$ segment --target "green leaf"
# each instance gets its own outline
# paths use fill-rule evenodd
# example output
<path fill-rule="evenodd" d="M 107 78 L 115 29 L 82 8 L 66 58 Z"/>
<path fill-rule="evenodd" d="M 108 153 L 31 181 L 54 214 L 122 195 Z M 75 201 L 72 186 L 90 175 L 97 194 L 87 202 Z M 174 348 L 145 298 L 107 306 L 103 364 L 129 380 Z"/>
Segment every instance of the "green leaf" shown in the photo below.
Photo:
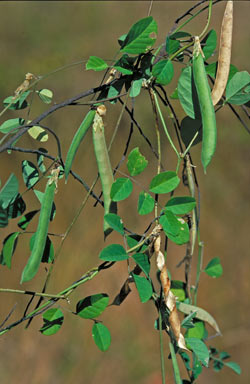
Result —
<path fill-rule="evenodd" d="M 230 368 L 236 373 L 239 375 L 241 374 L 241 369 L 239 365 L 235 362 L 228 362 L 224 363 L 224 365 Z"/>
<path fill-rule="evenodd" d="M 125 250 L 121 245 L 117 244 L 112 244 L 110 245 L 109 245 L 102 250 L 99 255 L 99 258 L 106 261 L 119 261 L 128 259 L 129 256 L 128 255 Z"/>
<path fill-rule="evenodd" d="M 151 192 L 159 194 L 168 193 L 172 191 L 179 185 L 180 181 L 180 180 L 176 173 L 172 171 L 166 171 L 168 172 L 163 172 L 155 176 L 152 180 L 150 184 L 150 190 Z"/>
<path fill-rule="evenodd" d="M 130 236 L 126 236 L 126 239 L 129 249 L 134 247 L 141 241 L 141 237 L 138 235 L 132 235 Z M 138 252 L 142 252 L 146 250 L 147 248 L 148 247 L 144 244 L 140 247 L 137 247 L 139 248 L 135 250 Z"/>
<path fill-rule="evenodd" d="M 137 210 L 140 215 L 144 215 L 148 214 L 153 211 L 155 203 L 155 201 L 152 197 L 151 195 L 144 191 L 141 191 L 139 195 Z"/>
<path fill-rule="evenodd" d="M 136 97 L 140 94 L 142 86 L 143 80 L 145 79 L 141 78 L 138 78 L 140 79 L 133 80 L 130 91 L 129 96 L 132 98 Z"/>
<path fill-rule="evenodd" d="M 180 45 L 180 41 L 173 39 L 172 40 L 172 36 L 167 36 L 166 41 L 166 46 L 165 48 L 168 55 L 170 56 L 176 52 L 179 49 Z"/>
<path fill-rule="evenodd" d="M 13 96 L 10 96 L 6 98 L 3 102 L 4 106 L 7 107 L 10 103 L 11 105 L 9 108 L 9 110 L 16 110 L 25 109 L 28 105 L 26 99 L 30 93 L 30 91 L 24 91 L 19 97 L 15 99 L 13 103 L 12 104 L 13 98 Z"/>
<path fill-rule="evenodd" d="M 135 61 L 135 57 L 131 57 L 126 54 L 123 54 L 121 58 L 114 64 L 114 68 L 118 70 L 120 72 L 125 75 L 132 75 L 133 73 L 133 65 Z"/>
<path fill-rule="evenodd" d="M 171 232 L 165 232 L 168 238 L 172 241 L 178 245 L 182 245 L 188 242 L 189 240 L 189 229 L 188 224 L 181 218 L 176 219 L 180 222 L 180 229 L 178 235 L 174 236 Z"/>
<path fill-rule="evenodd" d="M 18 180 L 14 174 L 12 173 L 7 181 L 3 187 L 0 192 L 0 198 L 1 204 L 3 209 L 7 208 L 10 203 L 10 202 L 14 200 L 18 194 L 19 185 Z"/>
<path fill-rule="evenodd" d="M 58 332 L 62 325 L 63 324 L 64 316 L 62 312 L 59 308 L 52 308 L 48 310 L 43 314 L 43 319 L 44 323 L 40 331 L 43 335 L 47 335 L 49 336 L 54 334 Z"/>
<path fill-rule="evenodd" d="M 171 289 L 172 293 L 176 296 L 178 301 L 184 301 L 186 299 L 185 288 L 185 284 L 181 281 L 176 280 L 172 280 L 171 283 Z"/>
<path fill-rule="evenodd" d="M 109 98 L 113 98 L 117 96 L 121 93 L 123 85 L 124 85 L 124 79 L 116 79 L 109 87 L 108 93 L 107 96 Z M 115 100 L 111 102 L 114 102 L 118 100 Z"/>
<path fill-rule="evenodd" d="M 156 21 L 150 16 L 140 20 L 132 26 L 121 46 L 121 52 L 125 52 L 133 54 L 138 54 L 145 53 L 154 43 L 156 39 L 157 30 L 158 30 Z"/>
<path fill-rule="evenodd" d="M 188 316 L 184 318 L 181 324 L 181 327 L 184 328 L 189 329 L 194 327 L 193 319 L 196 315 L 196 312 L 193 312 L 188 315 Z"/>
<path fill-rule="evenodd" d="M 192 146 L 193 146 L 201 142 L 202 138 L 202 123 L 200 119 L 194 119 L 188 116 L 186 116 L 181 122 L 181 126 L 180 131 L 182 140 L 184 143 L 186 147 L 188 147 L 191 141 L 197 132 L 198 130 L 198 134 L 195 140 L 193 141 Z"/>
<path fill-rule="evenodd" d="M 37 164 L 41 172 L 44 173 L 46 172 L 46 168 L 44 164 L 44 156 L 40 154 L 37 154 Z M 39 151 L 42 152 L 47 153 L 47 150 L 44 148 L 39 148 Z"/>
<path fill-rule="evenodd" d="M 3 209 L 1 202 L 0 200 L 0 228 L 3 228 L 7 226 L 8 224 L 8 216 L 7 209 Z"/>
<path fill-rule="evenodd" d="M 206 60 L 210 57 L 211 57 L 214 52 L 216 48 L 217 42 L 217 36 L 216 31 L 212 29 L 205 37 L 201 42 L 201 45 L 205 59 Z"/>
<path fill-rule="evenodd" d="M 10 119 L 5 121 L 0 127 L 0 132 L 5 133 L 7 133 L 16 129 L 17 128 L 18 128 L 24 124 L 25 120 L 21 118 L 13 118 L 15 119 Z"/>
<path fill-rule="evenodd" d="M 131 176 L 134 176 L 140 174 L 147 166 L 148 162 L 145 157 L 141 154 L 138 147 L 137 147 L 133 149 L 128 156 L 127 167 L 129 172 Z"/>
<path fill-rule="evenodd" d="M 218 62 L 215 62 L 210 64 L 206 66 L 205 65 L 206 73 L 209 75 L 213 78 L 217 77 L 216 76 L 218 64 Z M 234 65 L 230 64 L 230 67 L 228 79 L 227 83 L 229 83 L 229 82 L 234 75 L 234 74 L 238 72 L 238 70 Z"/>
<path fill-rule="evenodd" d="M 162 60 L 157 63 L 157 64 L 153 66 L 152 75 L 156 78 L 156 82 L 163 85 L 166 85 L 170 83 L 174 75 L 174 68 L 172 62 L 169 60 Z"/>
<path fill-rule="evenodd" d="M 108 295 L 104 293 L 99 293 L 101 294 L 95 294 L 87 297 L 81 300 L 77 303 L 76 310 L 76 314 L 83 318 L 88 319 L 92 319 L 97 317 L 101 315 L 100 314 L 104 312 L 104 311 L 108 305 L 109 301 L 109 297 Z"/>
<path fill-rule="evenodd" d="M 142 253 L 137 253 L 133 255 L 133 258 L 137 265 L 140 267 L 147 277 L 149 277 L 150 267 L 149 259 L 148 258 L 146 254 Z"/>
<path fill-rule="evenodd" d="M 178 89 L 176 88 L 170 96 L 171 99 L 179 99 L 178 93 Z"/>
<path fill-rule="evenodd" d="M 31 188 L 36 184 L 39 179 L 39 173 L 36 167 L 32 162 L 25 160 L 23 161 L 22 162 L 22 172 L 25 185 L 26 183 L 27 188 Z"/>
<path fill-rule="evenodd" d="M 238 93 L 243 93 L 244 86 L 245 87 L 250 84 L 250 74 L 246 71 L 236 72 L 235 74 L 227 85 L 226 90 L 226 102 L 227 102 L 231 103 L 231 99 L 232 101 Z M 249 93 L 248 95 L 249 99 L 243 102 L 247 102 L 250 98 Z"/>
<path fill-rule="evenodd" d="M 47 89 L 42 89 L 38 91 L 36 91 L 41 100 L 46 104 L 50 104 L 52 100 L 53 96 L 53 92 L 51 90 Z"/>
<path fill-rule="evenodd" d="M 177 303 L 177 306 L 178 310 L 188 315 L 193 312 L 196 312 L 196 316 L 195 317 L 200 320 L 205 321 L 212 327 L 213 327 L 218 334 L 220 334 L 221 333 L 219 328 L 215 320 L 208 312 L 201 308 L 196 306 L 185 303 Z"/>
<path fill-rule="evenodd" d="M 185 338 L 186 343 L 187 347 L 193 351 L 196 355 L 198 359 L 204 366 L 208 367 L 209 361 L 209 351 L 205 343 L 202 341 L 196 338 Z"/>
<path fill-rule="evenodd" d="M 90 57 L 86 64 L 86 70 L 90 70 L 91 69 L 95 71 L 101 71 L 106 69 L 107 67 L 108 69 L 108 65 L 103 59 L 96 56 L 90 56 Z"/>
<path fill-rule="evenodd" d="M 166 210 L 162 216 L 160 217 L 159 221 L 163 228 L 163 229 L 167 236 L 169 235 L 167 234 L 173 234 L 171 235 L 176 236 L 179 234 L 181 226 L 181 224 L 177 217 L 170 211 Z"/>
<path fill-rule="evenodd" d="M 185 338 L 192 338 L 203 339 L 205 334 L 205 329 L 204 322 L 200 321 L 199 321 L 195 323 L 194 322 L 194 327 L 187 330 L 186 335 L 185 333 Z"/>
<path fill-rule="evenodd" d="M 52 263 L 54 260 L 54 249 L 53 244 L 50 239 L 47 235 L 45 245 L 42 257 L 41 262 L 46 263 Z M 29 245 L 31 252 L 32 250 L 35 242 L 36 234 L 35 232 L 31 237 L 30 240 Z"/>
<path fill-rule="evenodd" d="M 174 33 L 170 35 L 171 39 L 180 39 L 182 38 L 191 36 L 191 34 L 187 32 L 181 31 L 179 32 L 174 32 Z"/>
<path fill-rule="evenodd" d="M 18 193 L 14 200 L 12 200 L 8 206 L 7 210 L 8 218 L 11 219 L 15 218 L 23 214 L 23 213 L 26 209 L 26 205 L 20 194 Z"/>
<path fill-rule="evenodd" d="M 141 302 L 144 303 L 148 301 L 151 297 L 153 293 L 152 285 L 151 282 L 144 277 L 136 275 L 137 274 L 132 273 L 132 275 L 136 285 L 136 287 L 138 291 Z"/>
<path fill-rule="evenodd" d="M 190 196 L 184 196 L 182 197 L 172 197 L 167 203 L 165 207 L 166 207 L 166 209 L 170 211 L 174 214 L 179 214 L 184 215 L 192 211 L 196 204 L 195 198 L 194 198 Z"/>
<path fill-rule="evenodd" d="M 15 251 L 17 245 L 18 237 L 20 232 L 15 232 L 10 234 L 4 239 L 3 244 L 3 248 L 2 250 L 3 254 L 3 258 L 4 262 L 10 270 L 11 266 L 12 257 Z"/>
<path fill-rule="evenodd" d="M 47 141 L 49 137 L 47 132 L 46 131 L 46 130 L 41 127 L 37 125 L 38 126 L 34 126 L 29 129 L 28 130 L 28 134 L 34 139 L 39 141 L 40 142 L 45 142 Z"/>
<path fill-rule="evenodd" d="M 223 271 L 223 270 L 222 266 L 220 262 L 220 258 L 213 258 L 207 265 L 203 272 L 205 272 L 210 276 L 215 278 L 216 277 L 220 277 L 222 275 Z"/>
<path fill-rule="evenodd" d="M 104 352 L 105 351 L 108 349 L 111 343 L 111 336 L 109 331 L 107 327 L 103 324 L 98 322 L 99 323 L 94 323 L 92 330 L 92 335 L 95 343 L 100 350 Z"/>
<path fill-rule="evenodd" d="M 121 217 L 116 214 L 112 213 L 109 213 L 104 216 L 104 219 L 108 224 L 111 228 L 123 235 L 124 235 L 124 229 Z"/>
<path fill-rule="evenodd" d="M 40 203 L 41 205 L 43 200 L 44 194 L 44 192 L 38 190 L 34 190 L 34 192 Z M 56 207 L 54 202 L 53 201 L 52 208 L 50 217 L 50 221 L 52 221 L 54 218 L 56 214 Z"/>
<path fill-rule="evenodd" d="M 192 74 L 192 68 L 188 65 L 182 72 L 180 77 L 179 77 L 177 90 L 178 88 L 178 96 L 181 104 L 183 108 L 187 115 L 193 119 L 197 118 L 201 118 L 200 114 L 199 105 L 197 94 L 194 84 Z"/>
<path fill-rule="evenodd" d="M 125 199 L 130 195 L 133 189 L 133 185 L 130 179 L 128 178 L 118 178 L 112 185 L 111 189 L 110 196 L 112 200 L 117 202 Z"/>

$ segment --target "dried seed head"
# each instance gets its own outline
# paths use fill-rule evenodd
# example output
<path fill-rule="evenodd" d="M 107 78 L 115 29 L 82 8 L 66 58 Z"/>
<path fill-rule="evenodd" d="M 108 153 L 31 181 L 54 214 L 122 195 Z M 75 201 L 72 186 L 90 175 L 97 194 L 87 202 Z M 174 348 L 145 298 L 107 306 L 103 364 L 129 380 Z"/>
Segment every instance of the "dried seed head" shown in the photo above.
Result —
<path fill-rule="evenodd" d="M 97 107 L 97 112 L 101 117 L 106 115 L 106 109 L 105 105 L 101 105 Z"/>
<path fill-rule="evenodd" d="M 32 73 L 28 73 L 25 75 L 25 79 L 30 81 L 31 80 L 35 77 Z"/>

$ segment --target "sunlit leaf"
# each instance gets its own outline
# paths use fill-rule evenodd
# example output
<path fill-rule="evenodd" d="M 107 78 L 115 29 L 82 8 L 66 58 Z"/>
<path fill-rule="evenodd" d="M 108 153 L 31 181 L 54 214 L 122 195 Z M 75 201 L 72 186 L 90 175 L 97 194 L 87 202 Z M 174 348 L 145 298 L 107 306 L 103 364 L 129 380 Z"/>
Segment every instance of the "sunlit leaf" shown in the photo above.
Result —
<path fill-rule="evenodd" d="M 106 69 L 107 67 L 108 69 L 108 65 L 103 59 L 96 56 L 90 56 L 90 57 L 87 63 L 86 64 L 86 70 L 90 70 L 91 69 L 95 71 L 101 71 Z"/>
<path fill-rule="evenodd" d="M 150 265 L 149 260 L 147 255 L 143 253 L 137 253 L 133 255 L 133 258 L 137 265 L 140 267 L 147 277 L 149 277 L 150 267 Z"/>
<path fill-rule="evenodd" d="M 20 118 L 13 118 L 15 119 L 10 119 L 5 121 L 0 127 L 0 132 L 5 133 L 7 133 L 14 130 L 19 127 L 23 125 L 25 121 L 24 119 Z"/>
<path fill-rule="evenodd" d="M 179 233 L 181 228 L 181 224 L 180 222 L 177 218 L 171 211 L 165 210 L 164 214 L 160 217 L 159 221 L 162 226 L 165 233 L 168 237 L 168 234 L 172 234 L 173 236 L 177 236 Z"/>
<path fill-rule="evenodd" d="M 106 261 L 119 261 L 128 259 L 129 256 L 128 255 L 125 250 L 121 245 L 117 244 L 112 244 L 110 245 L 109 245 L 102 250 L 99 255 L 99 258 Z"/>
<path fill-rule="evenodd" d="M 158 30 L 156 21 L 150 16 L 140 20 L 132 26 L 125 39 L 121 45 L 121 52 L 125 52 L 133 54 L 138 54 L 145 53 L 154 43 L 156 39 L 157 30 Z"/>
<path fill-rule="evenodd" d="M 168 193 L 172 191 L 179 185 L 180 181 L 180 180 L 176 173 L 172 171 L 166 171 L 168 172 L 163 172 L 155 176 L 152 180 L 150 184 L 150 190 L 151 192 L 159 194 Z"/>
<path fill-rule="evenodd" d="M 104 216 L 104 220 L 107 222 L 110 227 L 111 228 L 116 231 L 123 235 L 124 233 L 124 229 L 123 225 L 122 220 L 117 214 L 111 213 L 109 213 Z"/>
<path fill-rule="evenodd" d="M 12 257 L 15 251 L 18 239 L 19 233 L 21 232 L 15 232 L 10 234 L 4 239 L 3 244 L 3 250 L 2 248 L 3 255 L 3 259 L 5 263 L 10 270 L 11 266 Z"/>
<path fill-rule="evenodd" d="M 205 269 L 204 270 L 209 276 L 214 277 L 220 277 L 222 275 L 223 271 L 223 270 L 222 266 L 220 262 L 220 258 L 213 258 L 207 265 Z"/>
<path fill-rule="evenodd" d="M 136 287 L 138 291 L 141 302 L 144 303 L 148 301 L 151 297 L 153 293 L 152 285 L 151 282 L 144 277 L 136 275 L 137 274 L 132 273 L 133 278 L 135 282 Z"/>
<path fill-rule="evenodd" d="M 193 351 L 196 355 L 198 359 L 204 366 L 208 367 L 209 361 L 209 351 L 205 343 L 199 339 L 195 338 L 185 338 L 186 343 L 187 347 Z"/>
<path fill-rule="evenodd" d="M 48 310 L 43 314 L 43 319 L 44 323 L 40 331 L 43 335 L 47 335 L 49 336 L 54 334 L 58 332 L 62 325 L 63 324 L 64 316 L 62 312 L 59 308 L 52 308 Z"/>
<path fill-rule="evenodd" d="M 155 201 L 152 197 L 151 195 L 144 191 L 141 191 L 139 195 L 138 204 L 137 210 L 140 215 L 144 215 L 148 214 L 153 211 L 155 203 Z"/>
<path fill-rule="evenodd" d="M 202 50 L 206 61 L 212 54 L 213 54 L 216 48 L 217 42 L 217 36 L 216 31 L 212 29 L 205 37 L 201 42 L 201 44 Z"/>
<path fill-rule="evenodd" d="M 126 199 L 131 193 L 133 189 L 133 185 L 130 179 L 128 178 L 118 178 L 112 185 L 111 189 L 110 196 L 113 201 L 120 201 Z"/>
<path fill-rule="evenodd" d="M 109 296 L 106 294 L 102 293 L 100 294 L 95 294 L 87 297 L 77 303 L 76 310 L 76 314 L 83 318 L 88 319 L 92 319 L 98 317 L 105 310 L 108 305 L 109 301 Z"/>
<path fill-rule="evenodd" d="M 152 75 L 156 78 L 156 82 L 163 85 L 166 85 L 170 83 L 174 75 L 174 68 L 172 62 L 169 60 L 162 60 L 157 63 L 157 64 L 153 66 Z"/>
<path fill-rule="evenodd" d="M 182 197 L 172 197 L 167 203 L 165 207 L 166 207 L 166 210 L 168 210 L 172 212 L 174 214 L 179 214 L 184 215 L 190 212 L 196 205 L 196 203 L 195 198 L 194 198 L 190 196 L 184 196 Z"/>
<path fill-rule="evenodd" d="M 111 343 L 111 336 L 109 331 L 107 327 L 103 324 L 98 322 L 99 323 L 95 322 L 92 329 L 92 335 L 95 343 L 100 350 L 104 352 L 105 351 L 108 349 Z"/>
<path fill-rule="evenodd" d="M 185 338 L 194 338 L 203 339 L 205 334 L 205 329 L 204 322 L 200 321 L 199 321 L 195 323 L 194 322 L 194 327 L 187 330 L 186 335 L 185 333 Z"/>
<path fill-rule="evenodd" d="M 1 204 L 3 209 L 7 208 L 11 201 L 14 200 L 18 193 L 19 185 L 18 180 L 14 174 L 12 173 L 1 190 L 0 193 L 0 198 Z"/>
<path fill-rule="evenodd" d="M 41 100 L 46 104 L 50 104 L 52 100 L 53 96 L 53 92 L 51 90 L 47 89 L 42 89 L 38 91 L 36 91 Z"/>
<path fill-rule="evenodd" d="M 37 169 L 33 163 L 29 161 L 25 160 L 23 161 L 22 162 L 22 172 L 25 185 L 26 183 L 27 188 L 31 188 L 36 184 L 39 179 L 39 173 Z"/>
<path fill-rule="evenodd" d="M 145 157 L 141 154 L 138 147 L 137 147 L 133 149 L 128 156 L 127 167 L 129 172 L 131 176 L 134 176 L 140 174 L 147 166 L 148 162 Z"/>
<path fill-rule="evenodd" d="M 41 142 L 45 142 L 47 141 L 49 137 L 47 132 L 46 131 L 46 130 L 41 127 L 37 125 L 38 126 L 34 126 L 30 128 L 29 128 L 28 132 L 29 134 L 32 138 Z"/>

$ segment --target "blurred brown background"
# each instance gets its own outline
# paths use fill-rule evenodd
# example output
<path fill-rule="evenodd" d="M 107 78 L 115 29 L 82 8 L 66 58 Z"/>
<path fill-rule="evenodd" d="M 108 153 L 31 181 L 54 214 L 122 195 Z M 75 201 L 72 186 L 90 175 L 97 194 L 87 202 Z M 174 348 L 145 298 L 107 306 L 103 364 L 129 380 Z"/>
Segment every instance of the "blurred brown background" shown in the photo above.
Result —
<path fill-rule="evenodd" d="M 107 292 L 113 299 L 127 275 L 126 263 L 120 263 L 78 289 L 71 297 L 71 304 L 61 303 L 66 318 L 61 330 L 55 336 L 47 337 L 38 332 L 43 320 L 37 317 L 27 331 L 22 324 L 0 338 L 0 370 L 1 384 L 60 384 L 76 382 L 94 384 L 122 383 L 155 384 L 160 383 L 159 335 L 154 329 L 154 321 L 157 315 L 151 302 L 142 305 L 136 292 L 132 292 L 122 306 L 108 308 L 101 318 L 111 331 L 112 343 L 108 352 L 103 353 L 99 351 L 92 340 L 91 333 L 92 322 L 71 316 L 67 308 L 74 310 L 76 302 L 89 294 Z M 219 374 L 205 368 L 198 383 L 248 383 L 249 347 L 249 224 L 249 136 L 227 107 L 218 113 L 218 145 L 216 155 L 205 177 L 200 166 L 200 147 L 194 147 L 193 153 L 201 188 L 201 237 L 205 244 L 204 267 L 212 257 L 220 257 L 224 268 L 224 275 L 216 280 L 202 274 L 198 304 L 208 310 L 216 319 L 224 336 L 211 340 L 211 344 L 230 353 L 233 360 L 241 365 L 243 372 L 240 377 L 226 367 Z M 148 14 L 149 2 L 143 1 L 21 2 L 1 2 L 0 25 L 0 86 L 1 100 L 10 95 L 22 81 L 26 72 L 42 75 L 68 64 L 86 59 L 92 54 L 110 60 L 118 50 L 117 38 L 128 31 L 131 25 Z M 102 228 L 102 211 L 100 207 L 93 209 L 93 200 L 89 200 L 87 207 L 80 216 L 66 241 L 55 267 L 48 291 L 58 292 L 80 277 L 86 271 L 99 263 L 98 254 L 103 247 Z M 84 70 L 83 65 L 78 65 L 58 73 L 42 81 L 39 87 L 53 90 L 56 103 L 99 84 L 102 74 Z M 86 193 L 79 184 L 71 178 L 66 186 L 62 179 L 56 199 L 57 215 L 49 231 L 63 234 L 75 215 Z M 249 3 L 236 1 L 235 12 L 232 63 L 242 70 L 249 70 Z M 64 159 L 73 136 L 87 110 L 85 107 L 69 107 L 55 113 L 44 122 L 58 134 L 62 141 Z M 154 3 L 151 14 L 157 21 L 159 28 L 158 43 L 163 42 L 175 19 L 192 5 L 193 1 L 160 1 Z M 24 235 L 14 256 L 11 271 L 4 267 L 0 269 L 1 287 L 25 289 L 19 286 L 21 272 L 28 257 L 28 235 Z M 97 172 L 90 135 L 88 134 L 74 162 L 74 168 L 90 185 Z M 135 215 L 139 187 L 135 187 L 131 200 L 120 203 L 119 211 L 127 226 L 138 233 L 145 229 L 146 218 Z M 35 162 L 34 155 L 10 154 L 1 154 L 1 175 L 2 185 L 7 179 L 11 171 L 20 178 L 20 190 L 24 191 L 21 173 L 21 160 L 28 159 Z M 143 94 L 136 102 L 136 117 L 155 146 L 154 128 L 148 96 Z M 18 303 L 11 320 L 20 318 L 27 302 L 26 297 L 2 293 L 0 303 L 0 323 L 15 304 Z M 138 146 L 151 163 L 150 169 L 137 179 L 146 187 L 156 168 L 156 163 L 149 149 L 136 130 L 129 150 Z M 124 115 L 111 155 L 113 166 L 119 161 L 129 129 L 129 119 Z M 175 267 L 184 255 L 185 247 L 170 246 L 168 254 L 168 266 L 174 279 L 183 279 L 183 270 Z M 118 104 L 109 107 L 106 123 L 107 140 L 109 140 L 121 109 Z M 162 132 L 162 149 L 166 169 L 175 169 L 175 158 Z M 213 8 L 211 27 L 219 33 L 225 2 Z M 207 19 L 204 13 L 183 29 L 194 34 L 199 34 Z M 24 285 L 26 289 L 41 290 L 46 273 L 42 269 L 34 282 Z M 165 337 L 167 383 L 174 383 L 171 365 L 168 360 L 168 341 Z M 38 207 L 36 199 L 31 192 L 25 196 L 29 211 Z M 48 107 L 37 101 L 31 111 L 31 119 Z M 10 227 L 1 230 L 1 242 L 9 232 L 17 230 L 17 220 L 13 220 Z M 4 114 L 1 123 L 7 119 L 25 115 L 25 111 Z M 21 145 L 29 147 L 40 145 L 28 137 L 22 140 Z M 55 141 L 51 138 L 44 146 L 56 155 Z M 180 121 L 184 114 L 180 106 L 174 102 Z M 119 242 L 120 238 L 112 233 L 108 242 Z M 170 93 L 177 85 L 174 80 L 167 89 Z M 28 230 L 35 230 L 37 221 L 33 221 Z M 191 278 L 195 278 L 195 262 Z M 169 121 L 170 133 L 175 134 Z M 45 183 L 38 187 L 43 190 Z M 60 243 L 55 240 L 55 248 Z"/>

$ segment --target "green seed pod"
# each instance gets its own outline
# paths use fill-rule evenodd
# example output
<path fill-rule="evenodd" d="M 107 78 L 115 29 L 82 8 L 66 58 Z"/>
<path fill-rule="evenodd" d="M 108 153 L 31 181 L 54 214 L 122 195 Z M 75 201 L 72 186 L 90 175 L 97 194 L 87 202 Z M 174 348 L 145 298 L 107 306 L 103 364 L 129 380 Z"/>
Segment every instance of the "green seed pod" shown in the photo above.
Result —
<path fill-rule="evenodd" d="M 104 126 L 103 122 L 102 117 L 105 113 L 106 109 L 104 105 L 98 107 L 94 120 L 93 127 L 93 141 L 95 154 L 99 173 L 101 181 L 103 194 L 104 204 L 104 214 L 117 212 L 117 207 L 116 203 L 112 201 L 110 197 L 110 193 L 111 187 L 114 181 L 112 170 L 109 157 L 105 139 L 104 130 Z M 106 237 L 112 230 L 104 219 L 104 236 Z"/>
<path fill-rule="evenodd" d="M 89 128 L 93 122 L 96 112 L 95 110 L 90 110 L 84 119 L 77 131 L 72 141 L 69 149 L 67 155 L 65 163 L 65 180 L 67 183 L 68 176 L 71 169 L 72 164 L 79 146 L 83 139 Z"/>
<path fill-rule="evenodd" d="M 201 158 L 205 173 L 206 173 L 206 169 L 211 160 L 216 148 L 217 133 L 215 113 L 211 97 L 211 93 L 206 73 L 200 45 L 199 38 L 195 36 L 195 42 L 193 54 L 193 73 L 194 81 L 198 96 L 202 119 L 202 149 Z"/>
<path fill-rule="evenodd" d="M 47 184 L 41 206 L 40 216 L 39 217 L 39 221 L 36 233 L 35 240 L 32 250 L 32 252 L 24 269 L 22 273 L 21 283 L 31 280 L 36 274 L 39 268 L 45 248 L 49 222 L 51 213 L 52 206 L 56 189 L 56 180 L 50 179 Z"/>

